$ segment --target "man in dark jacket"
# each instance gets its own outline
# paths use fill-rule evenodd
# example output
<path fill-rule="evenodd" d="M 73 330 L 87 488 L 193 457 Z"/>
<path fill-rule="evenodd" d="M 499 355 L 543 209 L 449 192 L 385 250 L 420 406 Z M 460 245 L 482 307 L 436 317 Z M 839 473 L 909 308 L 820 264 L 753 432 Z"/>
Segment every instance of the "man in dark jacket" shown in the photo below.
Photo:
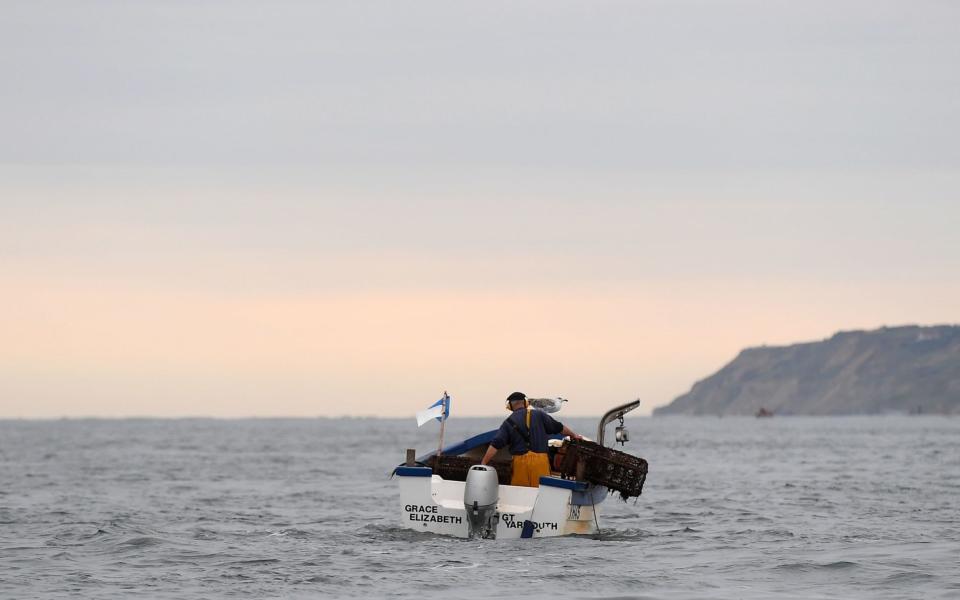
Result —
<path fill-rule="evenodd" d="M 483 457 L 481 464 L 487 464 L 502 447 L 509 446 L 513 461 L 511 484 L 517 486 L 539 487 L 540 476 L 549 476 L 551 471 L 547 454 L 547 442 L 549 435 L 562 434 L 575 439 L 582 439 L 579 435 L 544 412 L 530 407 L 524 394 L 516 391 L 507 398 L 506 407 L 512 413 L 502 424 Z"/>

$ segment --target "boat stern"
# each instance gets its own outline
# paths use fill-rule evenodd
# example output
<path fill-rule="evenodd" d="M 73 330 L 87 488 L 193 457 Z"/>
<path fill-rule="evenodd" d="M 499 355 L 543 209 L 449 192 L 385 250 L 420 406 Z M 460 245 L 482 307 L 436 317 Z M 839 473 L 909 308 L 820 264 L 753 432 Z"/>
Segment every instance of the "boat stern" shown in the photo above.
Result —
<path fill-rule="evenodd" d="M 499 485 L 497 503 L 491 530 L 496 533 L 488 537 L 506 539 L 552 537 L 574 534 L 592 535 L 597 532 L 596 505 L 605 498 L 607 490 L 583 483 L 554 477 L 542 477 L 538 488 L 504 485 Z M 464 500 L 465 482 L 444 480 L 428 467 L 398 467 L 395 473 L 400 483 L 401 525 L 409 529 L 464 538 L 470 537 L 469 521 Z"/>

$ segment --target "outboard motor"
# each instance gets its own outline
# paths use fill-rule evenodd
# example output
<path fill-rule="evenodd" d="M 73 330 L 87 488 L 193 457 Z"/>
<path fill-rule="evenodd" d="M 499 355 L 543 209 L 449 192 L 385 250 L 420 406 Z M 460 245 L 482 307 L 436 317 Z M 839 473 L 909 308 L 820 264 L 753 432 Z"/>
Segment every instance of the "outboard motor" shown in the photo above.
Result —
<path fill-rule="evenodd" d="M 467 474 L 464 492 L 464 500 L 469 528 L 470 537 L 495 538 L 496 529 L 495 524 L 496 508 L 498 500 L 499 482 L 497 471 L 493 467 L 485 465 L 475 465 L 470 468 Z"/>

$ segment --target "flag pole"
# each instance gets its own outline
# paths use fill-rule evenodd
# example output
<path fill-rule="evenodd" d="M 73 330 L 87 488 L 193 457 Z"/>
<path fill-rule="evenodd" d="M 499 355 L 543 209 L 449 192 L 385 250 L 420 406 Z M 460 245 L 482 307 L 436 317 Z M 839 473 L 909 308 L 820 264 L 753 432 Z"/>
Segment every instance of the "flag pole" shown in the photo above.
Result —
<path fill-rule="evenodd" d="M 441 421 L 437 457 L 439 457 L 442 453 L 445 423 L 449 412 L 449 398 L 446 390 L 444 391 L 443 404 L 443 411 Z"/>

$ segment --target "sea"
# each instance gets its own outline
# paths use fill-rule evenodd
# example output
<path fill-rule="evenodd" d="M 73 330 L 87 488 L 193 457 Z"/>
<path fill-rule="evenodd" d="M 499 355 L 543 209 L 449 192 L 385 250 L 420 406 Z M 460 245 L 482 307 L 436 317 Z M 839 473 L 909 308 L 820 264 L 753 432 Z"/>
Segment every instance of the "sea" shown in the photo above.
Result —
<path fill-rule="evenodd" d="M 904 416 L 861 417 L 696 418 L 692 417 L 628 418 L 631 439 L 623 449 L 649 460 L 649 474 L 642 496 L 626 502 L 612 495 L 602 504 L 600 535 L 526 540 L 462 540 L 402 529 L 397 481 L 390 475 L 408 447 L 423 453 L 437 447 L 439 428 L 435 421 L 417 429 L 414 419 L 346 418 L 342 419 L 0 420 L 0 598 L 374 598 L 675 599 L 960 598 L 960 417 Z M 500 419 L 456 418 L 448 420 L 444 438 L 451 443 L 496 427 Z M 576 431 L 594 436 L 596 419 L 565 419 Z"/>

